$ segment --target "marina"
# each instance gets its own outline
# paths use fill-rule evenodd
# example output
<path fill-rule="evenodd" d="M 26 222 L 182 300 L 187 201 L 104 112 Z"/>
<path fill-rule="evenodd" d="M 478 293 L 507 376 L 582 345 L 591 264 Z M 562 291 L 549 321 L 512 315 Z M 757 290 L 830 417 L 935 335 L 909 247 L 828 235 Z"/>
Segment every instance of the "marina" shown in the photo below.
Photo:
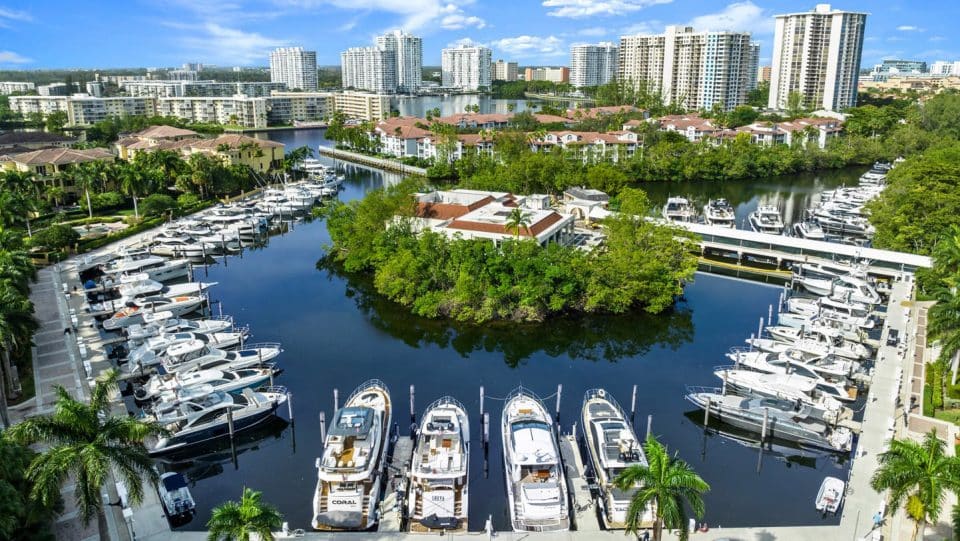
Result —
<path fill-rule="evenodd" d="M 412 384 L 425 404 L 448 393 L 464 404 L 473 441 L 484 441 L 483 412 L 496 419 L 510 390 L 521 384 L 540 395 L 561 427 L 557 460 L 570 457 L 568 427 L 581 419 L 581 395 L 600 385 L 619 398 L 631 397 L 630 422 L 652 415 L 652 432 L 692 464 L 714 488 L 707 496 L 708 524 L 722 526 L 809 526 L 840 523 L 842 517 L 817 514 L 812 504 L 825 475 L 846 479 L 858 460 L 780 447 L 781 453 L 749 447 L 708 425 L 707 431 L 688 414 L 695 409 L 683 401 L 683 385 L 717 385 L 712 367 L 721 363 L 733 336 L 748 334 L 768 305 L 780 306 L 781 288 L 699 274 L 674 312 L 663 316 L 641 316 L 572 318 L 543 327 L 479 329 L 414 318 L 374 295 L 363 279 L 315 269 L 325 233 L 322 221 L 292 221 L 284 234 L 268 238 L 265 244 L 207 266 L 194 268 L 194 277 L 219 284 L 207 292 L 214 304 L 254 331 L 257 339 L 282 343 L 283 384 L 296 399 L 297 423 L 275 431 L 266 426 L 252 428 L 248 435 L 267 435 L 263 446 L 238 438 L 226 454 L 228 466 L 209 476 L 187 474 L 197 509 L 196 518 L 179 530 L 197 530 L 225 490 L 238 491 L 241 483 L 264 491 L 264 497 L 279 506 L 294 529 L 312 525 L 309 504 L 318 484 L 314 460 L 325 448 L 318 413 L 331 420 L 348 406 L 335 397 L 364 382 L 363 375 L 380 377 L 400 410 L 409 397 L 412 420 L 431 409 L 415 407 Z M 512 530 L 503 482 L 506 473 L 495 422 L 485 454 L 478 445 L 468 454 L 470 475 L 468 531 L 484 531 L 489 516 L 494 531 Z M 598 521 L 594 508 L 587 512 L 576 479 L 594 479 L 586 452 L 579 463 L 562 465 L 563 486 L 578 502 L 568 510 L 579 536 L 593 530 L 584 520 Z M 343 198 L 355 197 L 381 180 L 365 169 L 348 167 Z M 796 493 L 777 502 L 763 496 L 769 487 L 786 483 L 796 487 Z M 395 412 L 384 431 L 406 434 L 407 421 Z M 391 490 L 384 490 L 384 511 L 404 505 Z M 744 496 L 733 505 L 722 496 L 735 490 Z M 904 295 L 902 284 L 894 281 L 893 294 Z M 765 524 L 757 524 L 757 509 L 764 509 Z M 859 497 L 879 497 L 862 488 Z"/>

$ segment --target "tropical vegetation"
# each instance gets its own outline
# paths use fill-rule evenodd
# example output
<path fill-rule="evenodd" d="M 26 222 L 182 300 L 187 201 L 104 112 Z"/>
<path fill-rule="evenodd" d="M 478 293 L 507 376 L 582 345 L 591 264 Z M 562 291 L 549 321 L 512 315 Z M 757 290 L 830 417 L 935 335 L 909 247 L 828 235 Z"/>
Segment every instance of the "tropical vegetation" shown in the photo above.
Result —
<path fill-rule="evenodd" d="M 644 527 L 643 518 L 652 508 L 654 517 L 653 524 L 653 540 L 660 541 L 664 528 L 679 530 L 681 541 L 689 538 L 688 509 L 699 519 L 703 517 L 705 510 L 703 496 L 711 487 L 683 460 L 675 452 L 672 456 L 666 447 L 650 434 L 643 446 L 648 465 L 633 465 L 626 468 L 617 475 L 613 483 L 621 490 L 633 493 L 626 515 L 626 532 L 636 534 Z"/>
<path fill-rule="evenodd" d="M 62 387 L 56 387 L 56 401 L 52 414 L 31 417 L 8 429 L 5 436 L 13 441 L 23 445 L 43 444 L 46 450 L 34 457 L 26 471 L 26 479 L 33 484 L 30 497 L 46 506 L 51 506 L 59 501 L 61 489 L 68 478 L 74 481 L 78 513 L 84 524 L 103 515 L 101 490 L 113 471 L 127 488 L 129 501 L 135 504 L 142 502 L 145 484 L 156 485 L 158 474 L 144 445 L 145 438 L 162 434 L 164 430 L 160 425 L 125 415 L 111 415 L 110 395 L 116 391 L 117 371 L 111 370 L 99 376 L 91 391 L 89 403 L 72 396 Z"/>
<path fill-rule="evenodd" d="M 50 527 L 55 514 L 62 510 L 62 502 L 58 499 L 45 503 L 32 497 L 33 484 L 26 476 L 26 472 L 37 454 L 28 447 L 14 442 L 0 434 L 0 539 L 15 541 L 51 541 L 55 539 Z"/>
<path fill-rule="evenodd" d="M 230 501 L 226 502 L 213 509 L 211 517 L 207 523 L 208 533 L 208 541 L 249 541 L 254 534 L 259 541 L 274 541 L 273 532 L 278 530 L 282 525 L 282 516 L 276 508 L 263 502 L 261 492 L 254 491 L 248 488 L 244 488 L 240 502 Z"/>
<path fill-rule="evenodd" d="M 425 187 L 410 178 L 396 186 L 372 191 L 363 200 L 331 204 L 325 211 L 333 245 L 320 264 L 337 266 L 350 273 L 370 273 L 377 291 L 421 316 L 478 323 L 494 320 L 541 321 L 552 315 L 575 312 L 622 313 L 639 308 L 653 314 L 666 310 L 682 292 L 683 284 L 692 279 L 697 261 L 680 238 L 690 236 L 677 229 L 654 224 L 640 218 L 649 212 L 649 202 L 642 191 L 624 188 L 620 195 L 622 213 L 605 221 L 607 240 L 603 247 L 590 252 L 553 243 L 544 246 L 520 236 L 530 219 L 521 212 L 511 218 L 516 237 L 495 245 L 491 241 L 451 239 L 433 231 L 416 233 L 410 219 L 414 209 L 412 193 Z"/>
<path fill-rule="evenodd" d="M 936 522 L 939 518 L 948 492 L 960 495 L 960 457 L 949 456 L 945 442 L 938 437 L 934 429 L 919 442 L 908 439 L 895 439 L 891 441 L 889 449 L 879 456 L 879 465 L 871 479 L 871 487 L 878 492 L 886 491 L 888 495 L 887 515 L 891 515 L 903 508 L 914 525 L 913 538 L 922 537 L 927 524 Z"/>

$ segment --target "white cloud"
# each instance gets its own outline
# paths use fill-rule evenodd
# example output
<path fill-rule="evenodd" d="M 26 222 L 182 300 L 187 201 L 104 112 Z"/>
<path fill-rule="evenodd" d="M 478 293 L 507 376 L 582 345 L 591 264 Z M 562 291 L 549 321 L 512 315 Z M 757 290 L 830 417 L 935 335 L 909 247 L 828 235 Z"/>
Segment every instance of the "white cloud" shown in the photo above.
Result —
<path fill-rule="evenodd" d="M 543 0 L 542 5 L 551 9 L 547 14 L 555 17 L 578 18 L 600 15 L 623 15 L 629 12 L 637 11 L 653 5 L 670 3 L 674 0 Z"/>
<path fill-rule="evenodd" d="M 649 21 L 644 21 L 632 24 L 620 30 L 619 35 L 631 35 L 654 34 L 663 32 L 664 26 L 659 20 L 651 20 Z"/>
<path fill-rule="evenodd" d="M 896 28 L 898 31 L 911 32 L 923 32 L 925 29 L 912 25 L 901 25 Z"/>
<path fill-rule="evenodd" d="M 12 23 L 17 22 L 29 22 L 33 20 L 33 18 L 27 11 L 9 9 L 0 6 L 0 28 L 11 28 Z"/>
<path fill-rule="evenodd" d="M 0 50 L 0 65 L 7 64 L 22 64 L 31 63 L 32 59 L 23 56 L 19 54 L 12 51 L 6 51 Z"/>
<path fill-rule="evenodd" d="M 542 37 L 525 35 L 515 37 L 505 38 L 492 41 L 490 46 L 512 57 L 523 58 L 530 58 L 554 56 L 564 56 L 568 54 L 568 50 L 561 39 L 555 36 Z"/>
<path fill-rule="evenodd" d="M 202 58 L 207 62 L 244 65 L 256 63 L 263 64 L 269 55 L 269 51 L 275 48 L 290 45 L 286 40 L 265 36 L 256 32 L 251 32 L 225 26 L 212 22 L 193 24 L 169 23 L 165 26 L 185 31 L 179 42 L 180 46 L 193 57 Z"/>
<path fill-rule="evenodd" d="M 485 44 L 476 41 L 470 38 L 466 37 L 467 38 L 461 38 L 455 41 L 448 43 L 447 46 L 449 48 L 454 48 L 462 46 L 466 47 L 485 46 Z"/>
<path fill-rule="evenodd" d="M 486 27 L 486 23 L 482 18 L 466 13 L 463 8 L 473 3 L 473 0 L 273 0 L 278 5 L 303 9 L 310 9 L 326 6 L 347 10 L 379 11 L 397 15 L 403 19 L 398 26 L 406 31 L 414 31 L 428 29 L 437 24 L 445 29 L 480 28 Z"/>
<path fill-rule="evenodd" d="M 721 12 L 699 16 L 692 19 L 688 24 L 699 31 L 721 31 L 725 30 L 738 31 L 748 31 L 754 34 L 769 34 L 774 32 L 774 18 L 768 13 L 751 1 L 747 0 L 743 2 L 737 2 L 727 5 Z"/>
<path fill-rule="evenodd" d="M 947 38 L 943 36 L 935 35 L 936 36 L 931 36 L 929 39 L 930 42 L 938 42 L 947 40 Z"/>

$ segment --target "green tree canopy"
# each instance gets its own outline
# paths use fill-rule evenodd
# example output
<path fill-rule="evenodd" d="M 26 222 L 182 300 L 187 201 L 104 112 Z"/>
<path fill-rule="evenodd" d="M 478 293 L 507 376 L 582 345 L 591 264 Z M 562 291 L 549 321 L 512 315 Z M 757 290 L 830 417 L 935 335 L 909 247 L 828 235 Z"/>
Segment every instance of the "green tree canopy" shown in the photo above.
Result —
<path fill-rule="evenodd" d="M 33 246 L 44 247 L 53 250 L 62 250 L 73 246 L 80 240 L 80 235 L 72 227 L 61 224 L 54 224 L 34 234 L 30 241 Z"/>

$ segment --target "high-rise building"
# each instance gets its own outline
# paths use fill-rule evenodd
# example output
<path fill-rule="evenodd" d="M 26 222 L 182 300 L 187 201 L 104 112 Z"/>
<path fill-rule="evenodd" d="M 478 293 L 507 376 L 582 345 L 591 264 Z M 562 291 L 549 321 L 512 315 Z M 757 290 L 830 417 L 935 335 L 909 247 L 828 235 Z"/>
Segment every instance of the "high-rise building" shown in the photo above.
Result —
<path fill-rule="evenodd" d="M 517 81 L 518 75 L 518 62 L 507 62 L 501 59 L 492 65 L 492 80 L 509 81 Z"/>
<path fill-rule="evenodd" d="M 745 103 L 750 79 L 751 45 L 749 32 L 695 32 L 692 27 L 668 26 L 663 34 L 627 36 L 621 38 L 619 51 L 618 78 L 638 88 L 642 85 L 651 91 L 660 93 L 664 103 L 674 103 L 690 109 L 711 109 L 716 106 L 728 111 Z"/>
<path fill-rule="evenodd" d="M 802 98 L 802 104 L 808 108 L 838 111 L 855 105 L 866 17 L 865 13 L 831 10 L 830 4 L 819 4 L 811 11 L 776 16 L 775 35 L 773 46 L 769 101 L 768 107 L 778 109 L 787 108 L 791 94 L 799 94 Z"/>
<path fill-rule="evenodd" d="M 748 61 L 747 74 L 748 78 L 747 87 L 748 92 L 755 90 L 758 86 L 760 45 L 759 43 L 751 43 L 750 45 Z"/>
<path fill-rule="evenodd" d="M 396 92 L 415 93 L 422 85 L 422 38 L 399 31 L 395 31 L 376 37 L 376 48 L 386 51 L 392 51 L 395 56 L 396 76 Z"/>
<path fill-rule="evenodd" d="M 376 47 L 358 47 L 349 49 L 341 53 L 341 64 L 342 86 L 346 89 L 366 90 L 379 93 L 394 93 L 397 89 L 397 57 L 394 50 L 386 50 Z"/>
<path fill-rule="evenodd" d="M 618 53 L 618 48 L 611 43 L 601 43 L 594 45 L 576 45 L 571 48 L 571 57 L 570 80 L 571 85 L 575 87 L 587 87 L 604 85 L 615 79 L 617 73 Z"/>
<path fill-rule="evenodd" d="M 441 68 L 442 86 L 447 87 L 458 88 L 462 90 L 474 91 L 491 86 L 492 72 L 492 49 L 480 46 L 460 46 L 454 48 L 446 48 L 442 49 Z"/>
<path fill-rule="evenodd" d="M 302 47 L 276 48 L 270 55 L 270 63 L 271 81 L 285 83 L 290 90 L 314 91 L 317 89 L 317 74 L 316 51 L 305 51 Z"/>
<path fill-rule="evenodd" d="M 768 66 L 760 66 L 757 71 L 757 76 L 758 82 L 769 82 L 771 77 L 771 70 L 772 70 L 771 66 L 767 65 Z"/>
<path fill-rule="evenodd" d="M 874 71 L 882 73 L 927 73 L 928 69 L 928 65 L 925 61 L 897 59 L 886 59 L 874 67 Z"/>

